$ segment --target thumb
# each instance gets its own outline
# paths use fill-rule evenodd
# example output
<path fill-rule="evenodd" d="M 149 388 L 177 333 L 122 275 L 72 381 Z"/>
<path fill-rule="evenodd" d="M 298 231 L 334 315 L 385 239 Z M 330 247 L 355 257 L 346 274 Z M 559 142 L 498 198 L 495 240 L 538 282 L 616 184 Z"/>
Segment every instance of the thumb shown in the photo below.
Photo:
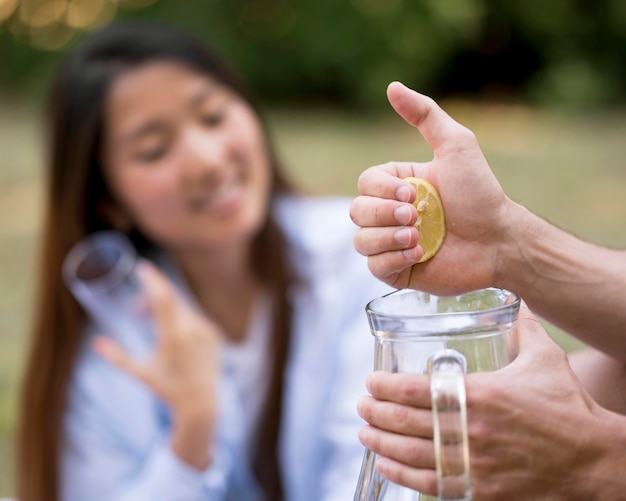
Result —
<path fill-rule="evenodd" d="M 526 304 L 522 301 L 520 307 L 516 329 L 517 331 L 520 353 L 527 351 L 535 351 L 539 349 L 543 349 L 549 346 L 554 347 L 558 347 L 551 338 L 537 317 L 536 318 Z"/>
<path fill-rule="evenodd" d="M 473 138 L 473 134 L 466 128 L 451 118 L 434 100 L 407 87 L 399 82 L 392 82 L 387 89 L 388 100 L 396 112 L 408 123 L 416 127 L 427 142 L 435 151 L 444 149 L 448 146 L 458 149 L 460 141 L 465 142 L 467 138 Z"/>

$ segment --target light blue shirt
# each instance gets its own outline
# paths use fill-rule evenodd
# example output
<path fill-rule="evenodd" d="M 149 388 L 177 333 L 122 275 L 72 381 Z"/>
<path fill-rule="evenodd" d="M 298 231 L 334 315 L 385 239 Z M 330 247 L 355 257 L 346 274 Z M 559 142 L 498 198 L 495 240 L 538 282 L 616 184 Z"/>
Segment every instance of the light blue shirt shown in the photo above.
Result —
<path fill-rule="evenodd" d="M 290 197 L 279 201 L 273 209 L 292 247 L 291 259 L 301 280 L 290 292 L 293 310 L 292 339 L 287 368 L 279 451 L 286 501 L 347 501 L 353 498 L 364 450 L 357 438 L 357 431 L 363 423 L 356 413 L 356 401 L 365 392 L 364 379 L 373 368 L 373 342 L 364 309 L 367 301 L 392 290 L 371 276 L 365 259 L 353 249 L 354 226 L 349 217 L 349 200 L 341 198 L 315 199 Z M 170 441 L 170 416 L 164 404 L 145 386 L 101 359 L 90 351 L 86 342 L 74 373 L 65 421 L 66 441 L 62 457 L 62 501 L 256 501 L 262 499 L 249 464 L 246 438 L 249 432 L 232 369 L 223 356 L 218 392 L 219 412 L 212 453 L 213 462 L 207 470 L 199 471 L 187 465 L 172 452 Z M 137 336 L 134 354 L 150 351 L 152 341 L 147 337 Z"/>

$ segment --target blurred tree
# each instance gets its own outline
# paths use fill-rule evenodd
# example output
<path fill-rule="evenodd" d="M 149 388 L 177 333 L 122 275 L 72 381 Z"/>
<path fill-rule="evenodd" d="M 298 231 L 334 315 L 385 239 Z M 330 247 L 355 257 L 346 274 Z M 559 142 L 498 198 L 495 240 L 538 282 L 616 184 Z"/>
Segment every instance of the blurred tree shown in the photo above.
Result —
<path fill-rule="evenodd" d="M 622 0 L 507 0 L 315 0 L 112 0 L 0 0 L 0 85 L 6 90 L 39 92 L 51 66 L 62 52 L 77 42 L 84 33 L 112 20 L 137 17 L 166 21 L 186 28 L 212 43 L 243 74 L 262 99 L 275 102 L 317 104 L 325 102 L 347 106 L 370 107 L 385 103 L 383 88 L 395 78 L 432 95 L 468 94 L 490 98 L 524 99 L 543 104 L 589 106 L 612 105 L 626 101 L 626 3 Z"/>

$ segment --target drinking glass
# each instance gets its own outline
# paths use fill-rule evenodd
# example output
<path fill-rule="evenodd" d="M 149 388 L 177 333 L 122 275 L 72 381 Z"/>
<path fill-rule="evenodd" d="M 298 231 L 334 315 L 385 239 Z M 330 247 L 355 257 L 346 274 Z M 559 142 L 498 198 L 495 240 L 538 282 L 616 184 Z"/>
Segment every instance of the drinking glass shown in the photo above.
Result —
<path fill-rule="evenodd" d="M 134 246 L 125 235 L 114 231 L 101 231 L 90 234 L 77 243 L 70 251 L 64 260 L 62 272 L 65 283 L 102 334 L 112 337 L 126 349 L 138 354 L 146 348 L 146 343 L 139 338 L 143 336 L 153 337 L 153 327 L 148 303 L 136 271 L 138 259 Z"/>
<path fill-rule="evenodd" d="M 456 296 L 437 296 L 413 290 L 399 290 L 373 300 L 365 307 L 372 334 L 375 338 L 374 369 L 398 373 L 430 374 L 433 417 L 433 425 L 439 501 L 471 501 L 471 493 L 464 376 L 468 372 L 497 370 L 511 362 L 519 352 L 515 327 L 521 299 L 515 294 L 503 289 L 487 288 Z M 378 456 L 368 449 L 364 456 L 354 501 L 426 501 L 434 498 L 396 484 L 382 477 L 374 467 Z"/>

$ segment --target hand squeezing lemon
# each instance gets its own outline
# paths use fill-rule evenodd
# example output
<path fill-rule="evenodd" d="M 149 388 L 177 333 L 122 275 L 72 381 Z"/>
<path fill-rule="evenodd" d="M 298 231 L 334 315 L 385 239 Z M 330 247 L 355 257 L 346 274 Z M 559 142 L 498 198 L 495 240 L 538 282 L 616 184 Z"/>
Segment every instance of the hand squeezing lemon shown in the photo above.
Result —
<path fill-rule="evenodd" d="M 419 238 L 418 242 L 424 252 L 423 257 L 417 262 L 421 263 L 426 261 L 435 256 L 444 243 L 446 232 L 445 216 L 442 201 L 436 188 L 430 183 L 424 179 L 413 177 L 408 177 L 403 180 L 408 182 L 415 188 L 417 195 L 414 204 L 417 209 L 418 217 L 415 226 L 419 233 Z"/>

